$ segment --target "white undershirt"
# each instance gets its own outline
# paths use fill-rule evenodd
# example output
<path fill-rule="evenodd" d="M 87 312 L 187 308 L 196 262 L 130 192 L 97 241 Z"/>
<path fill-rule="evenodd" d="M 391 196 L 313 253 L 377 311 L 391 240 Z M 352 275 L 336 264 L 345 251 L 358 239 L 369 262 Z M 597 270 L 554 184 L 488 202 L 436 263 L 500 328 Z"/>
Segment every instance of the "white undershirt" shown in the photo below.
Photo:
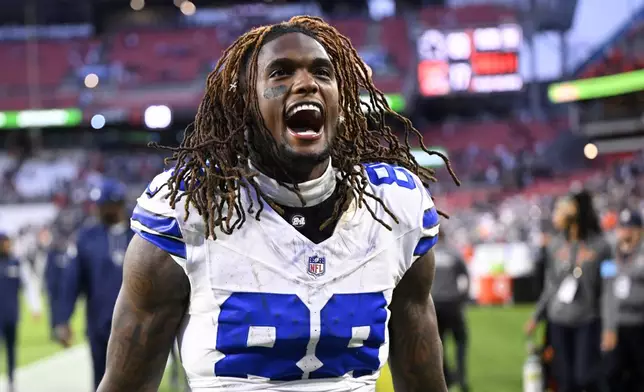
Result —
<path fill-rule="evenodd" d="M 331 196 L 335 190 L 337 181 L 336 178 L 336 171 L 332 166 L 330 160 L 328 166 L 322 175 L 318 178 L 298 184 L 299 192 L 305 202 L 307 207 L 314 206 L 319 204 Z M 265 196 L 273 200 L 277 203 L 289 207 L 303 207 L 302 203 L 300 199 L 293 189 L 281 185 L 275 180 L 262 173 L 250 163 L 250 168 L 259 172 L 259 173 L 254 179 Z"/>

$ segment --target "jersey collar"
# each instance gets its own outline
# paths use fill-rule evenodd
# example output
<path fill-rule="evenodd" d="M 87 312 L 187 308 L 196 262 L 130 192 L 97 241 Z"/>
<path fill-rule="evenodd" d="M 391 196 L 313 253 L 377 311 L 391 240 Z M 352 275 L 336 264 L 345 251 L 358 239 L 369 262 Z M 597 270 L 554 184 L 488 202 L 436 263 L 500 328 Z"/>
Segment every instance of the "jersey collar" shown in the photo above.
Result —
<path fill-rule="evenodd" d="M 336 172 L 333 168 L 329 160 L 329 165 L 320 178 L 298 184 L 300 193 L 307 207 L 317 205 L 330 197 L 335 190 L 337 181 L 336 178 Z M 265 196 L 271 199 L 277 203 L 289 207 L 303 207 L 302 203 L 295 192 L 287 187 L 280 184 L 275 180 L 262 173 L 249 162 L 250 168 L 260 173 L 253 178 Z"/>

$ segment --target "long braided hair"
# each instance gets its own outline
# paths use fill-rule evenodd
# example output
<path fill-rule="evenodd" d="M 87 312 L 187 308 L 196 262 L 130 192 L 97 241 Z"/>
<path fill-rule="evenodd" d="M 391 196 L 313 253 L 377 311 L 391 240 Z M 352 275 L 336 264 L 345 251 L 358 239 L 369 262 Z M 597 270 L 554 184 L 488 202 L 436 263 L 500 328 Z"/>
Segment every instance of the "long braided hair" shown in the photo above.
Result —
<path fill-rule="evenodd" d="M 255 192 L 258 199 L 263 194 L 252 178 L 258 174 L 249 168 L 249 159 L 253 152 L 247 137 L 247 133 L 260 132 L 275 158 L 277 151 L 277 145 L 262 121 L 255 86 L 257 82 L 257 58 L 263 45 L 285 34 L 294 32 L 303 33 L 315 39 L 324 47 L 332 62 L 338 85 L 340 108 L 345 119 L 338 129 L 330 153 L 333 165 L 340 173 L 338 184 L 346 192 L 337 202 L 332 216 L 323 226 L 340 216 L 347 206 L 350 198 L 355 197 L 359 207 L 365 206 L 376 221 L 390 229 L 389 225 L 377 216 L 374 208 L 364 201 L 365 197 L 374 199 L 397 224 L 398 220 L 379 198 L 368 190 L 368 180 L 360 164 L 371 162 L 383 162 L 404 167 L 419 176 L 424 185 L 436 181 L 433 170 L 419 166 L 411 152 L 410 136 L 414 135 L 424 152 L 442 157 L 455 182 L 459 183 L 446 157 L 438 152 L 428 150 L 423 143 L 423 136 L 414 128 L 409 120 L 391 110 L 382 92 L 375 87 L 362 60 L 347 38 L 318 17 L 298 16 L 283 23 L 255 28 L 238 38 L 224 53 L 207 79 L 206 90 L 194 122 L 189 126 L 179 147 L 154 146 L 174 152 L 167 162 L 175 162 L 175 167 L 167 183 L 172 209 L 180 199 L 185 197 L 185 220 L 191 204 L 203 218 L 206 228 L 206 237 L 214 237 L 217 228 L 227 235 L 245 222 L 247 213 L 255 213 L 255 218 L 259 220 L 263 207 L 261 202 L 255 212 L 252 200 L 244 208 L 239 187 Z M 387 115 L 403 125 L 404 143 L 399 140 L 386 123 Z M 360 90 L 367 92 L 369 103 L 360 101 Z M 274 208 L 280 208 L 267 198 L 262 198 Z M 290 184 L 291 189 L 299 195 L 297 185 Z"/>

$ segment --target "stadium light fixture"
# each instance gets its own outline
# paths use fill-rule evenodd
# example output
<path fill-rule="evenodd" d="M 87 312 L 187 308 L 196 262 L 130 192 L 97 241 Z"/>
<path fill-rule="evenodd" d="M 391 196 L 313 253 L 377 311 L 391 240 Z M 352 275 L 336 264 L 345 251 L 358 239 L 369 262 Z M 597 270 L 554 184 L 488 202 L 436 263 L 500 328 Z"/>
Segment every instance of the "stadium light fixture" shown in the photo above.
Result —
<path fill-rule="evenodd" d="M 587 159 L 591 160 L 595 159 L 598 155 L 599 151 L 596 145 L 592 143 L 589 143 L 585 145 L 584 150 L 584 154 Z"/>
<path fill-rule="evenodd" d="M 104 116 L 100 114 L 95 114 L 91 119 L 90 123 L 93 129 L 97 129 L 95 130 L 101 129 L 105 126 L 106 122 L 106 120 Z"/>
<path fill-rule="evenodd" d="M 131 0 L 130 2 L 130 6 L 134 11 L 138 11 L 142 10 L 145 6 L 145 0 Z"/>
<path fill-rule="evenodd" d="M 147 127 L 151 129 L 163 129 L 168 128 L 172 121 L 172 113 L 171 109 L 167 106 L 163 105 L 154 105 L 147 108 L 144 113 L 144 122 Z"/>
<path fill-rule="evenodd" d="M 84 80 L 85 87 L 92 89 L 96 87 L 99 83 L 99 77 L 95 73 L 91 73 L 87 75 L 86 76 Z"/>
<path fill-rule="evenodd" d="M 185 1 L 181 3 L 180 8 L 181 11 L 184 15 L 189 16 L 194 15 L 196 11 L 196 7 L 195 4 L 190 1 Z"/>

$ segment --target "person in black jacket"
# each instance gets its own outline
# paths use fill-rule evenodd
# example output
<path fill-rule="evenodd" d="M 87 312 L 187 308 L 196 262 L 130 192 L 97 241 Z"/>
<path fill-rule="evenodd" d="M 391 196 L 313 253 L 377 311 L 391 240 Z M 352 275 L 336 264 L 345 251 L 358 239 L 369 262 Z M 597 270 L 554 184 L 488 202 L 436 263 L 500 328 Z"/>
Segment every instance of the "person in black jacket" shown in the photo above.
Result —
<path fill-rule="evenodd" d="M 448 385 L 454 382 L 459 385 L 460 391 L 465 392 L 469 391 L 466 368 L 468 339 L 467 326 L 464 307 L 469 297 L 469 275 L 467 267 L 462 257 L 457 250 L 450 247 L 445 241 L 445 234 L 440 234 L 439 243 L 435 251 L 436 262 L 435 267 L 435 279 L 431 294 L 434 301 L 437 317 L 439 333 L 444 344 L 449 332 L 453 335 L 456 348 L 456 371 L 453 376 L 449 370 L 446 359 L 447 355 L 443 355 L 444 371 Z"/>
<path fill-rule="evenodd" d="M 80 228 L 75 245 L 69 248 L 67 254 L 69 258 L 61 273 L 54 314 L 55 333 L 60 343 L 67 347 L 71 345 L 72 333 L 69 323 L 79 296 L 84 295 L 86 299 L 87 336 L 90 344 L 95 387 L 97 388 L 105 372 L 107 345 L 110 333 L 115 302 L 122 284 L 123 269 L 122 267 L 126 249 L 133 235 L 129 227 L 125 208 L 126 186 L 115 179 L 104 179 L 101 184 L 92 190 L 90 195 L 97 206 L 97 219 L 92 219 Z"/>
<path fill-rule="evenodd" d="M 19 319 L 19 290 L 23 285 L 27 290 L 26 297 L 31 308 L 34 318 L 39 318 L 40 312 L 40 303 L 38 291 L 33 281 L 28 277 L 27 273 L 17 258 L 13 257 L 11 253 L 11 243 L 10 238 L 6 235 L 0 232 L 0 332 L 6 348 L 7 356 L 7 375 L 10 392 L 14 391 L 14 380 L 16 357 L 17 328 Z"/>
<path fill-rule="evenodd" d="M 67 251 L 66 243 L 58 233 L 55 233 L 52 245 L 47 252 L 44 279 L 46 287 L 47 298 L 49 303 L 50 323 L 52 339 L 56 340 L 55 331 L 55 312 L 60 293 L 62 280 L 62 273 L 69 261 L 69 255 Z"/>

